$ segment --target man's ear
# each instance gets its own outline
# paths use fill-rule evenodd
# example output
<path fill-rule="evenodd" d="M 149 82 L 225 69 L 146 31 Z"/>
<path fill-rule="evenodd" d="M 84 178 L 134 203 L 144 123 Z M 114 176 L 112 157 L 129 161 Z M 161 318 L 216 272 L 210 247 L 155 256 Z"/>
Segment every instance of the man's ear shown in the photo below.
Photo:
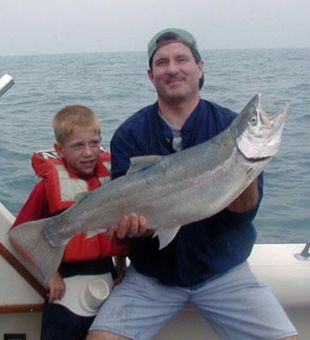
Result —
<path fill-rule="evenodd" d="M 63 148 L 61 144 L 55 143 L 54 144 L 54 148 L 58 155 L 58 156 L 62 158 L 63 156 Z"/>
<path fill-rule="evenodd" d="M 204 63 L 201 59 L 198 63 L 198 66 L 202 74 L 203 77 L 204 71 Z"/>
<path fill-rule="evenodd" d="M 152 83 L 153 81 L 153 73 L 151 68 L 149 68 L 147 72 L 148 76 L 148 77 Z"/>

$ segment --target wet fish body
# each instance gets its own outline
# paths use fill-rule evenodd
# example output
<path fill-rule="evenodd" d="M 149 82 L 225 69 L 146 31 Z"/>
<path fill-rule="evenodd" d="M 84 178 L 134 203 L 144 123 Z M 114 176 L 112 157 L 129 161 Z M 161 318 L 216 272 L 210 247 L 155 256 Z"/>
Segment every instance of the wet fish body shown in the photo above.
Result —
<path fill-rule="evenodd" d="M 10 230 L 10 237 L 30 255 L 45 281 L 57 270 L 66 244 L 72 237 L 82 232 L 91 233 L 103 232 L 112 224 L 117 224 L 122 214 L 134 212 L 145 217 L 149 226 L 159 238 L 160 249 L 170 243 L 181 226 L 214 215 L 226 207 L 239 196 L 262 171 L 279 149 L 283 127 L 288 108 L 271 117 L 262 111 L 259 95 L 255 95 L 227 129 L 210 140 L 196 146 L 168 156 L 145 156 L 132 159 L 130 168 L 127 175 L 110 182 L 83 197 L 80 201 L 60 215 L 39 221 L 27 222 Z M 47 255 L 42 259 L 42 253 Z"/>

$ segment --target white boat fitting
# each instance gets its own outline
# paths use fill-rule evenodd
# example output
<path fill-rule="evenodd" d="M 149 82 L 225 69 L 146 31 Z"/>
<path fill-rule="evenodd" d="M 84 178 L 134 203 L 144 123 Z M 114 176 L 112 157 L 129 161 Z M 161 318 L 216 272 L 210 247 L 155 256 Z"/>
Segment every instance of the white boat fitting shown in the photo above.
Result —
<path fill-rule="evenodd" d="M 7 237 L 7 232 L 15 217 L 0 203 L 0 261 L 1 279 L 0 302 L 0 339 L 6 339 L 5 335 L 15 334 L 14 340 L 20 339 L 35 340 L 39 339 L 41 315 L 44 289 L 36 279 L 36 275 L 32 276 L 20 263 L 21 259 L 11 246 Z M 310 339 L 310 264 L 309 245 L 301 244 L 256 244 L 249 259 L 252 269 L 259 278 L 270 286 L 281 303 L 299 332 L 301 339 Z M 194 307 L 189 305 L 180 312 L 166 324 L 155 338 L 157 340 L 175 339 L 179 340 L 188 339 L 198 340 L 207 339 L 213 340 L 218 339 L 208 324 Z"/>
<path fill-rule="evenodd" d="M 14 84 L 14 80 L 11 75 L 7 74 L 4 74 L 4 75 L 0 77 L 0 97 Z"/>

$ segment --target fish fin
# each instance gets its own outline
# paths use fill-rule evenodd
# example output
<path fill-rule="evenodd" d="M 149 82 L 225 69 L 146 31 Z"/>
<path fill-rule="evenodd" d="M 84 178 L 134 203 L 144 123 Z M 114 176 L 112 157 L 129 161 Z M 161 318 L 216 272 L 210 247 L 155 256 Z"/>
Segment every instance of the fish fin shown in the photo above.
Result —
<path fill-rule="evenodd" d="M 160 250 L 168 245 L 175 237 L 179 230 L 181 226 L 178 226 L 173 228 L 161 229 L 153 235 L 155 236 L 153 237 L 158 236 L 159 240 L 159 248 Z"/>
<path fill-rule="evenodd" d="M 99 233 L 103 233 L 106 232 L 106 229 L 97 229 L 93 231 L 87 231 L 86 235 L 86 239 L 93 237 L 99 234 Z"/>
<path fill-rule="evenodd" d="M 44 283 L 47 283 L 52 274 L 53 274 L 57 271 L 63 256 L 65 246 L 59 247 L 54 247 L 43 237 L 43 230 L 53 217 L 50 218 L 42 219 L 35 221 L 27 222 L 10 229 L 9 234 L 10 241 L 16 250 L 22 255 L 26 262 L 38 269 Z"/>
<path fill-rule="evenodd" d="M 164 156 L 156 155 L 148 155 L 146 156 L 142 156 L 134 157 L 130 158 L 130 166 L 127 172 L 127 174 L 137 172 L 141 170 L 151 166 L 155 164 L 160 161 L 163 157 Z"/>
<path fill-rule="evenodd" d="M 90 192 L 83 192 L 79 193 L 74 197 L 74 201 L 77 203 L 84 199 L 88 196 Z"/>

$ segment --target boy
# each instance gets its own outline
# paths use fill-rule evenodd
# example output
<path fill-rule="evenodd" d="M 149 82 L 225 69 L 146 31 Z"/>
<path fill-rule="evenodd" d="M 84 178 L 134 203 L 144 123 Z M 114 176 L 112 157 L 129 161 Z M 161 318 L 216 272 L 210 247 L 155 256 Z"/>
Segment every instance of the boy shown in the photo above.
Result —
<path fill-rule="evenodd" d="M 72 105 L 65 107 L 55 114 L 53 121 L 53 127 L 56 140 L 54 147 L 57 153 L 55 157 L 44 157 L 44 154 L 35 153 L 32 158 L 32 163 L 35 173 L 43 179 L 33 189 L 27 201 L 19 213 L 12 227 L 25 222 L 44 218 L 59 213 L 74 204 L 74 198 L 80 192 L 93 190 L 109 179 L 110 174 L 108 168 L 110 160 L 109 153 L 100 151 L 101 135 L 100 122 L 94 112 L 85 106 L 77 105 Z M 82 233 L 72 238 L 67 245 L 58 271 L 54 273 L 47 283 L 48 295 L 44 305 L 41 333 L 41 340 L 52 339 L 84 339 L 97 311 L 87 304 L 86 291 L 89 283 L 98 283 L 98 279 L 106 281 L 110 289 L 116 277 L 116 270 L 119 274 L 125 267 L 121 258 L 116 259 L 117 269 L 113 266 L 112 256 L 125 256 L 129 248 L 122 242 L 108 239 L 102 234 L 97 235 L 86 239 L 86 235 Z M 85 301 L 83 306 L 83 296 Z"/>

